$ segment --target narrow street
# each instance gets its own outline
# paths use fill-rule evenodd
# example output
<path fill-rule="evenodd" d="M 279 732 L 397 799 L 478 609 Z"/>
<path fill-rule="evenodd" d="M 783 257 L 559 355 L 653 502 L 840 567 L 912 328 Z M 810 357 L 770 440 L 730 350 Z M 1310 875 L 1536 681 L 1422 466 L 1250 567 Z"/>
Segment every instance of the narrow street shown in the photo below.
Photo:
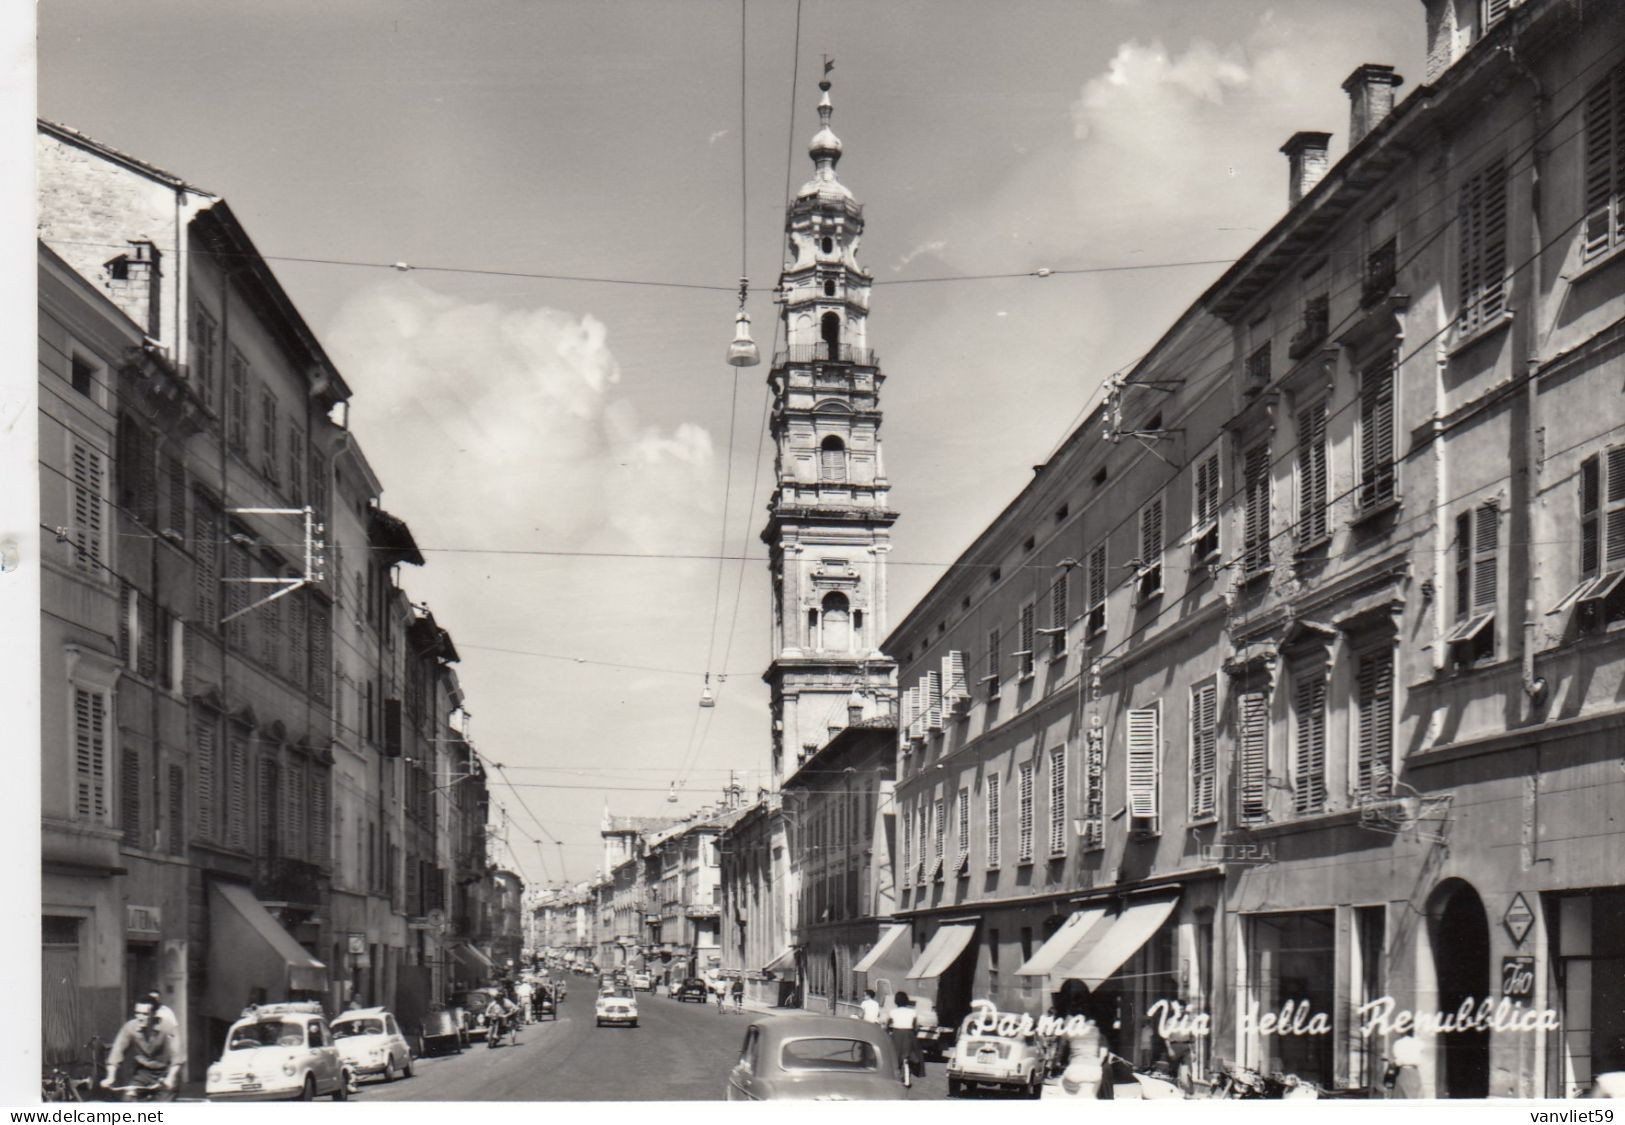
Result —
<path fill-rule="evenodd" d="M 648 993 L 639 993 L 640 1022 L 638 1028 L 596 1027 L 593 1020 L 593 995 L 589 982 L 566 998 L 557 1019 L 521 1028 L 518 1045 L 490 1049 L 480 1042 L 459 1054 L 416 1060 L 416 1076 L 386 1085 L 376 1079 L 363 1083 L 359 1097 L 364 1101 L 456 1101 L 723 1100 L 727 1075 L 735 1060 L 747 1024 L 758 1013 L 720 1014 L 713 1005 L 702 1006 Z M 932 1062 L 927 1077 L 917 1081 L 910 1094 L 916 1099 L 945 1098 L 946 1085 L 941 1063 Z"/>

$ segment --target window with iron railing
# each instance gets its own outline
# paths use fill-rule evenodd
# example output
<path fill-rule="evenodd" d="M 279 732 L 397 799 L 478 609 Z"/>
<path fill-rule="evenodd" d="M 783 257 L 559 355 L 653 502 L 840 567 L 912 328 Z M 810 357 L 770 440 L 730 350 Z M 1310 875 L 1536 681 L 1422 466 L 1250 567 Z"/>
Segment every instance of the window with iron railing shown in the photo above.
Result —
<path fill-rule="evenodd" d="M 1290 341 L 1288 352 L 1290 358 L 1294 360 L 1302 358 L 1315 348 L 1327 336 L 1329 329 L 1329 299 L 1325 292 L 1309 297 L 1305 304 L 1302 321 L 1299 328 Z"/>
<path fill-rule="evenodd" d="M 1367 307 L 1384 298 L 1394 289 L 1397 279 L 1397 241 L 1391 238 L 1368 252 L 1363 272 L 1361 306 Z"/>

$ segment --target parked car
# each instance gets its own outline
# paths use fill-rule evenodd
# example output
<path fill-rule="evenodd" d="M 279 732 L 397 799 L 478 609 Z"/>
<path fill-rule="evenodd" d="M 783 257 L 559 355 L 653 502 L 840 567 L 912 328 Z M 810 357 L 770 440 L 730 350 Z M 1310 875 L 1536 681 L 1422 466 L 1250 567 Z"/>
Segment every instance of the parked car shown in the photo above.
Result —
<path fill-rule="evenodd" d="M 421 1027 L 417 1055 L 437 1054 L 444 1051 L 461 1051 L 466 1044 L 463 1010 L 459 1008 L 449 1008 L 436 1006 L 424 1016 Z"/>
<path fill-rule="evenodd" d="M 647 973 L 633 973 L 630 978 L 630 982 L 635 991 L 652 991 L 653 987 L 653 977 Z"/>
<path fill-rule="evenodd" d="M 990 1033 L 978 1034 L 975 1030 L 977 1016 L 973 1013 L 962 1022 L 955 1044 L 945 1052 L 948 1097 L 957 1097 L 968 1088 L 981 1086 L 1020 1091 L 1030 1098 L 1040 1098 L 1043 1092 L 1044 1070 L 1041 1050 L 1035 1036 L 1008 1037 Z"/>
<path fill-rule="evenodd" d="M 389 1083 L 402 1074 L 409 1078 L 414 1074 L 412 1052 L 392 1013 L 379 1007 L 346 1011 L 331 1023 L 332 1036 L 341 1056 L 357 1077 L 377 1075 Z"/>
<path fill-rule="evenodd" d="M 907 1096 L 900 1078 L 896 1052 L 884 1028 L 857 1020 L 806 1016 L 766 1016 L 753 1021 L 746 1030 L 739 1060 L 728 1076 L 726 1100 L 796 1100 L 809 1101 L 900 1100 Z"/>
<path fill-rule="evenodd" d="M 639 1014 L 637 1002 L 634 992 L 630 987 L 611 985 L 609 990 L 599 995 L 595 1003 L 595 1016 L 596 1026 L 601 1027 L 609 1023 L 622 1024 L 632 1027 L 637 1027 Z"/>
<path fill-rule="evenodd" d="M 290 1002 L 250 1007 L 228 1030 L 223 1056 L 206 1071 L 205 1097 L 213 1101 L 310 1100 L 319 1096 L 330 1096 L 338 1102 L 348 1098 L 349 1076 L 318 1002 Z"/>
<path fill-rule="evenodd" d="M 703 1004 L 709 1003 L 710 994 L 706 982 L 697 978 L 691 978 L 677 987 L 673 994 L 678 1001 L 691 1001 Z"/>

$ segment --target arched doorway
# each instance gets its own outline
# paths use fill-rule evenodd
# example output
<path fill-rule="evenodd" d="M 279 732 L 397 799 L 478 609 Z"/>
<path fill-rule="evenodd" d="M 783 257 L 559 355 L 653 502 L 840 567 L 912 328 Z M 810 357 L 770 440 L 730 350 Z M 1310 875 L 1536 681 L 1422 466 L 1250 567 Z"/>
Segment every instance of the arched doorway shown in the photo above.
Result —
<path fill-rule="evenodd" d="M 1430 915 L 1430 935 L 1437 985 L 1437 1008 L 1444 1016 L 1454 1016 L 1465 1005 L 1474 1010 L 1487 998 L 1493 998 L 1488 918 L 1478 894 L 1466 881 L 1452 880 L 1438 888 Z M 1482 1099 L 1488 1096 L 1490 1034 L 1487 1028 L 1438 1033 L 1435 1043 L 1437 1096 L 1455 1099 Z"/>

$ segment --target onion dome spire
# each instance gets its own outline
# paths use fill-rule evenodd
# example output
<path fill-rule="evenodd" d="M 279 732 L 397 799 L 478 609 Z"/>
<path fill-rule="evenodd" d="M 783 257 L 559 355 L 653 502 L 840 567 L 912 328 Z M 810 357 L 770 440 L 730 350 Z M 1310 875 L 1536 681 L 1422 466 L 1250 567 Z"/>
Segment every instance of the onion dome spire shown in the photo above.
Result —
<path fill-rule="evenodd" d="M 817 110 L 822 125 L 810 142 L 809 153 L 815 164 L 814 177 L 797 192 L 798 198 L 816 195 L 832 195 L 847 199 L 851 198 L 851 192 L 836 179 L 835 166 L 841 157 L 843 149 L 842 143 L 830 126 L 833 109 L 829 93 L 831 85 L 827 76 L 818 84 L 822 94 Z"/>

